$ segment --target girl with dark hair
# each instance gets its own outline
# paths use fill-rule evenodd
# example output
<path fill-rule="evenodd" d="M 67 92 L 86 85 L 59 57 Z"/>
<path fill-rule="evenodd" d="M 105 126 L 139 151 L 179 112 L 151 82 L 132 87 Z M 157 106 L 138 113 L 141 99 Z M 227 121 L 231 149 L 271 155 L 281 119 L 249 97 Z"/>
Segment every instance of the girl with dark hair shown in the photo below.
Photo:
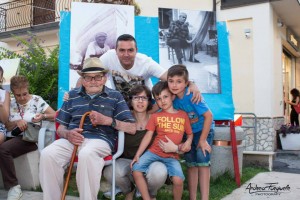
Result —
<path fill-rule="evenodd" d="M 295 88 L 291 90 L 290 93 L 292 96 L 292 100 L 290 101 L 291 100 L 286 100 L 285 102 L 291 105 L 290 122 L 292 126 L 299 126 L 299 118 L 298 118 L 299 116 L 294 107 L 295 106 L 299 104 L 300 102 L 300 93 L 298 89 Z"/>
<path fill-rule="evenodd" d="M 4 72 L 2 67 L 0 65 L 0 144 L 3 143 L 6 137 L 6 129 L 4 125 L 8 120 L 9 113 L 10 97 L 8 92 L 3 89 L 2 85 L 4 81 L 4 77 L 3 76 Z"/>

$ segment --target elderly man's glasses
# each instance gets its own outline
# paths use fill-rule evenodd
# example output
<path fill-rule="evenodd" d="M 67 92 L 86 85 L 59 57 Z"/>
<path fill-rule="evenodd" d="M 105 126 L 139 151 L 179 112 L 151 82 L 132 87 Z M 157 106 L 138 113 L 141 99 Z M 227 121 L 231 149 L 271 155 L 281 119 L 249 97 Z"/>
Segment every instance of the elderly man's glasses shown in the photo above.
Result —
<path fill-rule="evenodd" d="M 95 75 L 97 76 L 84 76 L 83 79 L 88 82 L 92 81 L 94 79 L 96 81 L 101 81 L 102 80 L 104 76 L 100 75 Z"/>
<path fill-rule="evenodd" d="M 144 101 L 148 101 L 148 97 L 144 96 L 132 96 L 132 100 L 135 101 L 141 101 L 139 100 Z"/>

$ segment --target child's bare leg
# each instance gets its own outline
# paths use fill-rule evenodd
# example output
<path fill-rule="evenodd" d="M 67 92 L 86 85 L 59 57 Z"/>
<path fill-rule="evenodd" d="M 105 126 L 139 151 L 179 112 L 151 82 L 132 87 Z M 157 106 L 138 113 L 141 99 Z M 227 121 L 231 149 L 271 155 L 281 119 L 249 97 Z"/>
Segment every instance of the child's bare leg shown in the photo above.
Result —
<path fill-rule="evenodd" d="M 172 177 L 173 191 L 173 199 L 176 200 L 181 200 L 183 191 L 183 181 L 180 177 L 174 176 Z"/>
<path fill-rule="evenodd" d="M 191 200 L 196 200 L 197 194 L 198 178 L 199 177 L 198 174 L 198 167 L 189 167 L 187 171 L 188 173 L 188 182 L 189 198 Z"/>
<path fill-rule="evenodd" d="M 199 171 L 199 178 L 200 188 L 201 196 L 201 200 L 207 200 L 209 199 L 209 195 L 210 179 L 210 167 L 206 167 L 202 166 L 203 167 L 198 167 Z"/>
<path fill-rule="evenodd" d="M 134 180 L 142 196 L 142 199 L 145 200 L 151 200 L 150 193 L 149 195 L 147 184 L 144 176 L 142 172 L 136 171 L 134 171 L 133 174 Z"/>
<path fill-rule="evenodd" d="M 126 194 L 125 199 L 126 200 L 133 200 L 135 190 L 131 191 L 130 193 Z"/>

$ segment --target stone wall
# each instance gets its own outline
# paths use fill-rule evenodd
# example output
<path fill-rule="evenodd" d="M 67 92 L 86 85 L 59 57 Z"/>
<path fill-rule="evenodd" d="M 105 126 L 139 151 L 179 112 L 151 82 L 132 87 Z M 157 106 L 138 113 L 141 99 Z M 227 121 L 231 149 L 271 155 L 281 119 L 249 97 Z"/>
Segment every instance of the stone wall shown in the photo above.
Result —
<path fill-rule="evenodd" d="M 256 118 L 256 150 L 255 147 L 255 139 L 254 134 L 255 130 L 254 125 L 255 127 L 255 118 L 253 117 L 243 117 L 243 125 L 244 132 L 246 136 L 245 137 L 244 144 L 245 150 L 250 151 L 254 150 L 261 151 L 273 151 L 277 148 L 276 143 L 276 130 L 279 129 L 282 124 L 284 124 L 284 118 L 282 117 L 277 117 L 273 118 L 267 117 L 262 117 Z M 248 128 L 244 128 L 245 126 Z"/>

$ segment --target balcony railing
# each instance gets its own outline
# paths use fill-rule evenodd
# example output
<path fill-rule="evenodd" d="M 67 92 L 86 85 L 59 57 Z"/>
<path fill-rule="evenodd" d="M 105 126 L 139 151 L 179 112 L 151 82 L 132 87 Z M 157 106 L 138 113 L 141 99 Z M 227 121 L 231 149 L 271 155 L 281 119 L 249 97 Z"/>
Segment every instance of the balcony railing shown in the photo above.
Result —
<path fill-rule="evenodd" d="M 60 20 L 60 11 L 65 10 L 70 10 L 72 0 L 17 0 L 9 2 L 0 4 L 0 32 L 4 32 L 9 31 L 31 27 L 37 25 L 55 22 Z"/>
<path fill-rule="evenodd" d="M 71 3 L 74 2 L 104 3 L 118 4 L 129 5 L 135 5 L 133 0 L 15 0 L 0 4 L 0 33 L 8 31 L 12 31 L 32 27 L 38 25 L 56 22 L 60 20 L 60 11 L 68 10 L 69 12 L 71 9 Z"/>

